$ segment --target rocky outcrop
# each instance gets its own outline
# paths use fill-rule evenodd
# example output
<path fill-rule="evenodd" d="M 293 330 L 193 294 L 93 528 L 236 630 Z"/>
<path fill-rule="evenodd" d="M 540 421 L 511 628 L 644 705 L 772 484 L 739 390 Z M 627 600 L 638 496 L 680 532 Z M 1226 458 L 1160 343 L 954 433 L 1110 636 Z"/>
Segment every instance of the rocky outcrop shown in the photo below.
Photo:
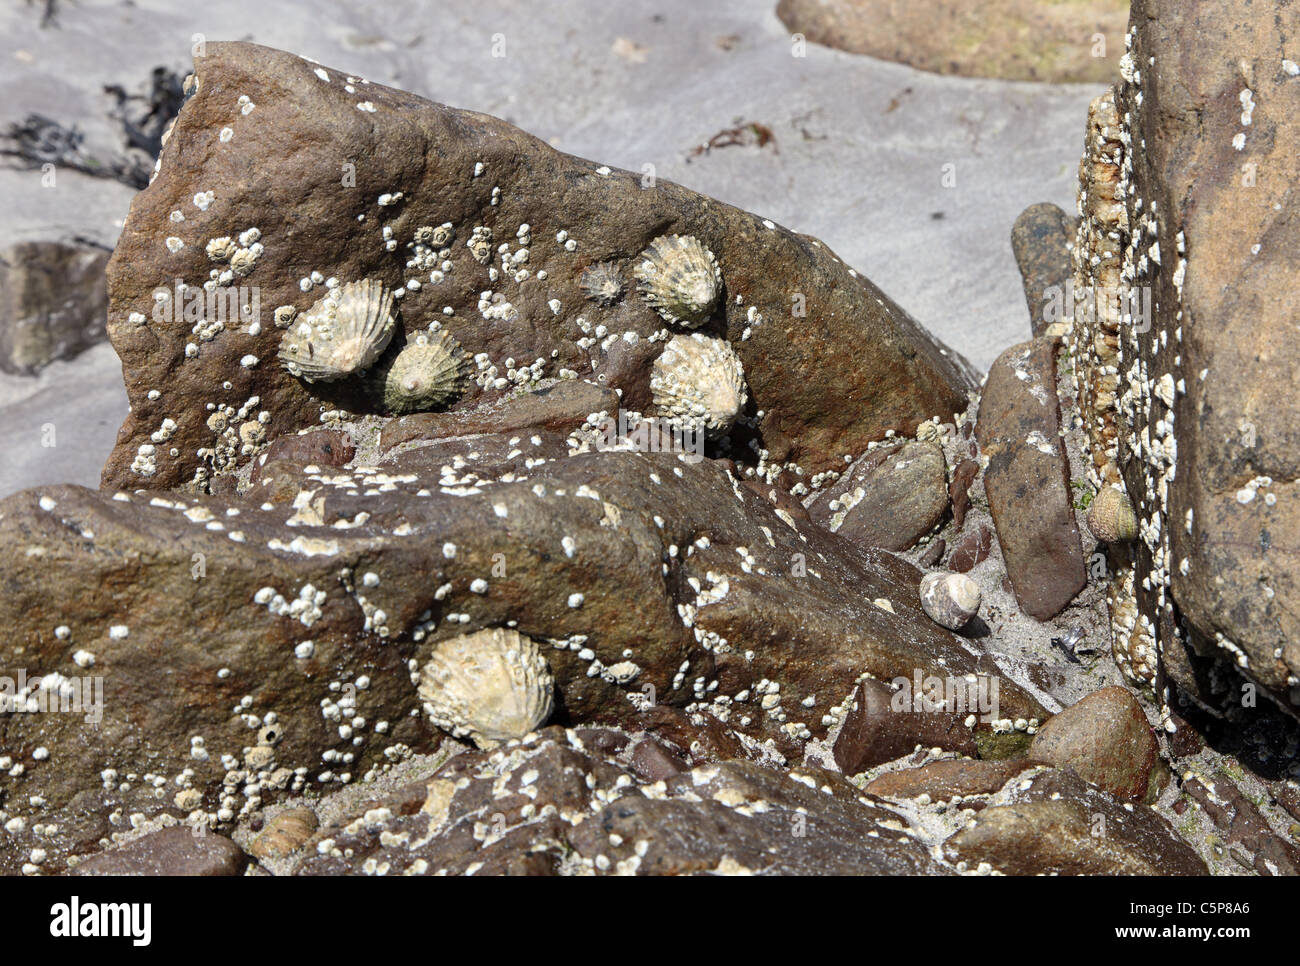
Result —
<path fill-rule="evenodd" d="M 1184 693 L 1211 709 L 1240 701 L 1240 689 L 1205 666 L 1211 657 L 1233 666 L 1285 707 L 1299 707 L 1300 641 L 1296 550 L 1284 535 L 1295 529 L 1295 479 L 1300 475 L 1293 387 L 1299 362 L 1295 339 L 1297 252 L 1283 240 L 1293 229 L 1296 205 L 1290 187 L 1298 177 L 1300 74 L 1285 40 L 1300 28 L 1290 4 L 1264 3 L 1241 10 L 1154 0 L 1136 0 L 1132 10 L 1131 45 L 1113 101 L 1095 104 L 1090 139 L 1106 155 L 1084 171 L 1080 257 L 1075 284 L 1099 289 L 1115 283 L 1139 297 L 1112 319 L 1075 325 L 1080 381 L 1092 387 L 1094 464 L 1104 480 L 1111 459 L 1138 513 L 1139 533 L 1131 577 L 1113 604 L 1117 628 L 1143 677 L 1155 681 L 1154 658 Z M 1101 383 L 1109 359 L 1100 349 L 1113 338 L 1114 403 Z M 1085 257 L 1107 231 L 1113 240 L 1103 260 Z M 1106 423 L 1118 427 L 1110 452 Z"/>
<path fill-rule="evenodd" d="M 132 409 L 102 476 L 106 487 L 206 488 L 212 478 L 247 463 L 252 445 L 208 426 L 209 407 L 251 412 L 272 437 L 319 424 L 323 414 L 376 412 L 378 404 L 359 377 L 307 384 L 292 376 L 275 358 L 292 312 L 305 312 L 335 285 L 372 278 L 398 293 L 396 346 L 434 324 L 452 335 L 474 362 L 457 409 L 472 406 L 545 379 L 582 377 L 618 391 L 627 409 L 651 413 L 650 369 L 671 334 L 660 315 L 636 290 L 637 257 L 657 237 L 674 234 L 698 238 L 716 259 L 722 286 L 716 306 L 696 332 L 725 339 L 743 364 L 748 403 L 730 446 L 737 458 L 791 486 L 843 464 L 891 429 L 908 434 L 924 419 L 961 410 L 971 383 L 966 365 L 818 241 L 663 181 L 644 187 L 641 176 L 565 155 L 502 121 L 438 105 L 284 53 L 250 44 L 209 43 L 196 62 L 194 90 L 171 129 L 154 182 L 136 198 L 109 269 L 109 336 L 121 358 Z M 622 281 L 621 295 L 605 305 L 582 286 L 587 269 L 607 262 Z"/>
<path fill-rule="evenodd" d="M 86 245 L 48 241 L 19 242 L 0 253 L 0 371 L 24 374 L 33 373 L 57 359 L 68 358 L 106 338 L 105 321 L 107 298 L 104 271 L 110 252 Z"/>

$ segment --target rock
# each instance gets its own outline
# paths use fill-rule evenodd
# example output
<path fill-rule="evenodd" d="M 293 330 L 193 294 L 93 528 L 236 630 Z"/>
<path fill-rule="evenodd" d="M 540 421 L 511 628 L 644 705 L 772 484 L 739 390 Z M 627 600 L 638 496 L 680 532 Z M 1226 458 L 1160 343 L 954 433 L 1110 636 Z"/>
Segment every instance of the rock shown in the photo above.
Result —
<path fill-rule="evenodd" d="M 57 359 L 71 358 L 106 337 L 105 316 L 108 305 L 104 272 L 109 256 L 108 250 L 79 244 L 50 241 L 31 241 L 14 244 L 0 253 L 0 371 L 23 374 L 33 373 Z"/>
<path fill-rule="evenodd" d="M 1177 835 L 1162 816 L 1146 805 L 1124 805 L 1074 775 L 1050 769 L 1011 784 L 1005 803 L 989 804 L 966 828 L 949 838 L 942 849 L 947 859 L 973 869 L 985 863 L 1005 875 L 1208 875 L 1208 870 L 1196 852 Z"/>
<path fill-rule="evenodd" d="M 1039 203 L 1026 208 L 1016 220 L 1011 233 L 1012 248 L 1021 274 L 1030 320 L 1032 335 L 1036 338 L 1044 335 L 1051 320 L 1051 308 L 1064 305 L 1067 284 L 1071 281 L 1073 271 L 1070 250 L 1077 229 L 1077 219 L 1066 214 L 1059 206 L 1048 203 Z"/>
<path fill-rule="evenodd" d="M 1218 776 L 1214 781 L 1190 776 L 1183 784 L 1183 790 L 1200 808 L 1228 844 L 1249 851 L 1247 867 L 1263 876 L 1300 876 L 1300 849 L 1273 831 L 1264 815 L 1227 776 Z"/>
<path fill-rule="evenodd" d="M 645 782 L 653 782 L 667 779 L 687 769 L 682 759 L 659 742 L 653 739 L 647 738 L 637 743 L 632 752 L 630 764 L 633 771 Z"/>
<path fill-rule="evenodd" d="M 1112 686 L 1090 694 L 1052 717 L 1041 726 L 1030 747 L 1029 757 L 1062 768 L 1071 768 L 1082 778 L 1122 799 L 1140 801 L 1145 798 L 1159 752 L 1158 744 L 1141 707 L 1131 693 L 1122 687 Z"/>
<path fill-rule="evenodd" d="M 103 833 L 93 816 L 157 803 L 152 785 L 123 779 L 104 788 L 103 773 L 175 776 L 189 768 L 189 790 L 181 815 L 200 808 L 222 829 L 253 795 L 265 806 L 310 788 L 345 786 L 384 767 L 393 754 L 434 751 L 442 737 L 420 713 L 408 662 L 422 666 L 436 640 L 508 624 L 546 644 L 560 722 L 635 722 L 651 702 L 721 716 L 730 727 L 793 757 L 846 715 L 859 676 L 1002 676 L 990 658 L 925 618 L 915 594 L 918 570 L 883 551 L 864 551 L 813 526 L 797 531 L 717 462 L 686 463 L 666 454 L 590 453 L 523 466 L 522 456 L 499 476 L 442 468 L 449 460 L 421 457 L 443 439 L 379 467 L 325 468 L 300 476 L 298 496 L 284 503 L 264 503 L 258 488 L 228 498 L 96 493 L 76 487 L 47 487 L 0 501 L 0 621 L 8 628 L 0 678 L 102 683 L 102 717 L 89 727 L 84 714 L 0 714 L 0 748 L 47 747 L 48 758 L 0 775 L 7 810 L 27 828 L 0 857 L 0 867 L 30 839 L 33 824 L 57 824 L 59 833 L 41 841 L 56 871 L 58 855 L 86 851 Z M 1040 705 L 1008 679 L 1000 680 L 1000 703 L 1010 717 L 1047 717 Z M 509 446 L 509 439 L 484 435 L 460 444 Z M 949 746 L 968 750 L 972 732 L 962 727 Z M 273 712 L 277 738 L 258 740 Z M 93 795 L 94 807 L 72 807 L 83 791 Z M 233 786 L 222 756 L 240 763 Z"/>
<path fill-rule="evenodd" d="M 863 547 L 879 547 L 890 550 L 904 550 L 913 546 L 939 523 L 948 507 L 946 468 L 942 447 L 935 441 L 908 441 L 899 446 L 866 453 L 855 462 L 835 484 L 818 493 L 808 504 L 808 513 L 815 522 Z"/>
<path fill-rule="evenodd" d="M 433 775 L 322 830 L 315 853 L 305 855 L 296 866 L 296 874 L 641 874 L 947 874 L 947 870 L 900 826 L 899 819 L 838 774 L 800 765 L 789 774 L 744 761 L 712 764 L 649 781 L 618 759 L 603 755 L 576 734 L 550 728 L 491 757 L 475 752 L 456 756 Z"/>
<path fill-rule="evenodd" d="M 1122 51 L 1128 8 L 1123 0 L 989 0 L 973 7 L 939 0 L 910 0 L 905 5 L 888 0 L 779 0 L 777 14 L 790 31 L 830 47 L 902 63 L 924 70 L 945 74 L 1036 81 L 1105 83 L 1115 79 L 1117 61 Z"/>
<path fill-rule="evenodd" d="M 970 504 L 969 490 L 979 473 L 979 464 L 973 459 L 964 459 L 955 466 L 948 487 L 952 507 L 954 527 L 960 531 L 964 525 L 965 516 Z"/>
<path fill-rule="evenodd" d="M 291 376 L 275 359 L 283 332 L 271 320 L 277 307 L 307 310 L 326 290 L 312 278 L 376 279 L 394 288 L 423 280 L 400 300 L 398 342 L 438 319 L 469 355 L 482 360 L 455 411 L 491 401 L 517 386 L 572 373 L 624 392 L 624 408 L 650 412 L 649 369 L 662 349 L 663 319 L 634 291 L 609 308 L 585 299 L 580 276 L 593 262 L 614 261 L 629 278 L 633 261 L 657 235 L 695 235 L 712 251 L 721 269 L 726 302 L 701 331 L 727 338 L 743 363 L 751 413 L 765 414 L 736 438 L 738 451 L 753 459 L 744 433 L 791 441 L 787 461 L 808 475 L 843 466 L 844 452 L 860 452 L 890 429 L 906 433 L 935 414 L 961 410 L 971 385 L 969 367 L 818 242 L 664 181 L 645 191 L 639 172 L 615 171 L 565 155 L 497 119 L 447 108 L 373 83 L 348 94 L 346 75 L 280 51 L 249 44 L 208 43 L 195 68 L 198 88 L 176 119 L 155 180 L 136 200 L 110 265 L 109 336 L 120 356 L 132 409 L 103 473 L 105 487 L 204 488 L 213 475 L 231 471 L 249 459 L 205 425 L 208 402 L 266 412 L 272 437 L 319 424 L 322 410 L 371 413 L 377 405 L 357 379 L 306 384 Z M 237 240 L 238 278 L 232 275 L 214 312 L 196 295 L 212 269 L 207 244 L 222 237 Z M 415 248 L 415 230 L 450 223 L 455 236 L 445 249 Z M 788 326 L 791 286 L 797 286 L 807 313 Z M 165 448 L 151 441 L 165 418 L 177 423 Z M 221 196 L 196 208 L 193 197 L 221 184 Z M 202 315 L 201 325 L 172 310 L 178 303 Z M 339 174 L 342 163 L 355 164 L 353 187 Z M 508 267 L 477 261 L 506 258 L 502 245 L 510 246 Z M 153 300 L 159 285 L 173 293 L 165 303 Z M 177 298 L 176 279 L 195 288 Z M 262 319 L 239 318 L 245 307 Z"/>
<path fill-rule="evenodd" d="M 178 825 L 144 835 L 127 843 L 86 858 L 72 869 L 72 874 L 82 876 L 235 876 L 241 873 L 248 859 L 239 847 L 225 836 L 184 825 Z"/>
<path fill-rule="evenodd" d="M 993 534 L 987 525 L 981 524 L 977 529 L 965 535 L 954 547 L 947 564 L 948 569 L 960 573 L 967 573 L 989 556 L 992 548 Z"/>
<path fill-rule="evenodd" d="M 918 745 L 973 756 L 978 752 L 973 731 L 962 723 L 969 711 L 914 710 L 915 705 L 909 703 L 904 710 L 895 710 L 895 692 L 879 681 L 867 679 L 860 686 L 833 747 L 835 762 L 843 774 L 852 775 L 911 753 Z"/>
<path fill-rule="evenodd" d="M 386 453 L 401 444 L 413 441 L 486 434 L 504 435 L 514 433 L 523 434 L 540 429 L 563 436 L 582 426 L 589 415 L 605 412 L 613 419 L 617 419 L 620 407 L 617 393 L 584 381 L 566 381 L 538 391 L 493 401 L 474 409 L 447 413 L 435 412 L 406 415 L 386 423 L 380 434 L 380 450 Z"/>
<path fill-rule="evenodd" d="M 1300 706 L 1300 552 L 1288 537 L 1299 524 L 1294 481 L 1300 478 L 1297 408 L 1291 391 L 1300 355 L 1293 335 L 1298 302 L 1293 280 L 1300 263 L 1295 246 L 1275 243 L 1273 233 L 1295 222 L 1298 202 L 1289 188 L 1300 175 L 1300 84 L 1280 24 L 1296 24 L 1290 5 L 1272 0 L 1240 10 L 1155 0 L 1133 4 L 1131 64 L 1111 100 L 1095 103 L 1081 187 L 1086 236 L 1097 241 L 1077 261 L 1078 283 L 1095 286 L 1115 275 L 1150 299 L 1139 300 L 1136 326 L 1103 317 L 1076 333 L 1081 378 L 1092 383 L 1108 370 L 1100 346 L 1110 338 L 1124 359 L 1122 397 L 1093 393 L 1097 414 L 1090 422 L 1094 460 L 1109 455 L 1123 478 L 1142 526 L 1130 596 L 1114 614 L 1161 615 L 1140 630 L 1143 646 L 1158 653 L 1164 673 L 1196 701 L 1217 713 L 1223 701 L 1240 706 L 1240 688 L 1231 684 L 1218 696 L 1205 683 L 1220 676 L 1203 666 L 1213 654 L 1296 713 Z M 1105 428 L 1126 427 L 1108 454 Z M 1121 171 L 1127 192 L 1108 199 Z"/>
<path fill-rule="evenodd" d="M 1013 777 L 1037 766 L 1032 762 L 1024 760 L 986 761 L 963 759 L 952 759 L 932 762 L 917 768 L 909 768 L 883 774 L 866 785 L 864 791 L 870 795 L 889 798 L 917 798 L 927 795 L 932 802 L 945 802 L 959 796 L 964 799 L 963 806 L 978 810 L 984 806 L 984 802 L 968 800 L 973 796 L 987 796 L 997 792 Z"/>
<path fill-rule="evenodd" d="M 1055 340 L 1041 339 L 1011 347 L 1001 355 L 990 371 L 980 405 L 976 434 L 988 462 L 983 483 L 1009 578 L 1022 611 L 1039 620 L 1047 620 L 1059 613 L 1088 582 L 1080 537 L 1071 500 L 1068 459 L 1060 437 L 1060 416 L 1056 393 Z"/>

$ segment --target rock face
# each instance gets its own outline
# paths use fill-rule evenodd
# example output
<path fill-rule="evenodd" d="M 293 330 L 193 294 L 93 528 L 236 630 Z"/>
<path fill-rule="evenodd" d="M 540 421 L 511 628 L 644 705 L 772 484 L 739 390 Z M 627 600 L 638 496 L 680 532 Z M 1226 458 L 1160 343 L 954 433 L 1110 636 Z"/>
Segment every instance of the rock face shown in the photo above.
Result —
<path fill-rule="evenodd" d="M 1128 691 L 1120 687 L 1110 687 L 1089 695 L 1051 718 L 1041 728 L 1030 746 L 1029 757 L 1062 768 L 1069 767 L 1087 781 L 1122 799 L 1142 800 L 1145 796 L 1158 758 L 1158 745 L 1140 705 Z"/>
<path fill-rule="evenodd" d="M 297 874 L 498 874 L 777 875 L 948 874 L 923 845 L 906 832 L 898 817 L 837 774 L 804 766 L 785 774 L 743 761 L 711 764 L 652 780 L 641 777 L 626 762 L 599 749 L 600 737 L 623 738 L 614 732 L 549 729 L 492 757 L 477 753 L 458 755 L 427 781 L 415 784 L 318 833 L 315 847 L 296 865 Z"/>
<path fill-rule="evenodd" d="M 935 0 L 780 0 L 776 13 L 791 31 L 805 35 L 808 40 L 851 52 L 905 63 L 920 69 L 946 74 L 1038 81 L 1106 83 L 1115 77 L 1128 11 L 1126 0 L 985 0 L 975 6 Z"/>
<path fill-rule="evenodd" d="M 248 860 L 239 847 L 228 838 L 184 825 L 180 825 L 145 835 L 129 843 L 96 855 L 76 866 L 73 874 L 85 876 L 238 876 Z"/>
<path fill-rule="evenodd" d="M 1022 610 L 1041 621 L 1057 615 L 1087 583 L 1087 575 L 1070 493 L 1068 459 L 1060 437 L 1060 415 L 1056 392 L 1056 340 L 1044 338 L 1008 348 L 991 368 L 980 405 L 977 437 L 988 462 L 985 478 L 985 490 L 1010 581 Z"/>
<path fill-rule="evenodd" d="M 1034 337 L 1043 336 L 1051 321 L 1049 307 L 1063 303 L 1067 284 L 1072 278 L 1073 270 L 1070 246 L 1075 240 L 1078 222 L 1053 203 L 1039 203 L 1024 209 L 1013 226 L 1011 237 L 1012 248 L 1020 271 Z"/>
<path fill-rule="evenodd" d="M 1219 704 L 1199 666 L 1216 652 L 1292 710 L 1300 706 L 1300 582 L 1296 544 L 1284 536 L 1295 530 L 1300 425 L 1294 400 L 1300 357 L 1293 330 L 1300 298 L 1293 283 L 1300 255 L 1280 238 L 1293 231 L 1298 207 L 1290 187 L 1300 176 L 1300 79 L 1286 39 L 1300 27 L 1292 4 L 1265 1 L 1242 10 L 1157 0 L 1136 0 L 1132 13 L 1132 48 L 1111 105 L 1099 100 L 1090 127 L 1091 168 L 1083 170 L 1084 243 L 1111 231 L 1111 250 L 1079 262 L 1077 284 L 1101 286 L 1113 278 L 1147 293 L 1136 312 L 1075 326 L 1083 383 L 1098 384 L 1107 359 L 1093 349 L 1110 339 L 1119 362 L 1117 399 L 1097 393 L 1092 445 L 1101 478 L 1117 469 L 1138 512 L 1140 531 L 1133 576 L 1115 614 L 1135 653 L 1158 649 L 1164 670 L 1187 693 L 1211 708 Z M 1107 422 L 1120 428 L 1116 443 L 1107 438 Z"/>
<path fill-rule="evenodd" d="M 946 858 L 973 868 L 982 862 L 1007 875 L 1206 875 L 1208 871 L 1194 850 L 1179 838 L 1163 817 L 1145 805 L 1123 805 L 1072 774 L 1048 769 L 1026 782 L 1013 783 L 1006 802 L 984 808 L 968 827 L 950 838 L 943 847 Z"/>
<path fill-rule="evenodd" d="M 857 460 L 836 483 L 818 494 L 808 505 L 809 514 L 815 522 L 863 547 L 903 550 L 913 546 L 939 523 L 949 506 L 945 461 L 942 447 L 935 441 L 908 441 L 902 444 L 869 452 Z"/>
<path fill-rule="evenodd" d="M 759 439 L 770 473 L 797 466 L 808 476 L 834 468 L 892 428 L 907 434 L 923 419 L 960 410 L 971 383 L 967 367 L 821 243 L 669 183 L 643 186 L 641 176 L 566 156 L 499 120 L 445 107 L 265 47 L 211 42 L 195 64 L 196 88 L 175 122 L 153 183 L 136 198 L 109 269 L 109 335 L 121 358 L 132 409 L 102 476 L 106 487 L 205 488 L 212 477 L 247 461 L 253 445 L 207 425 L 207 408 L 252 414 L 273 437 L 319 423 L 323 411 L 375 412 L 376 402 L 357 378 L 304 384 L 275 360 L 291 312 L 304 312 L 328 292 L 328 283 L 375 279 L 401 294 L 394 346 L 437 323 L 475 360 L 468 388 L 453 408 L 468 407 L 545 378 L 577 375 L 622 392 L 627 409 L 650 412 L 650 368 L 671 333 L 634 287 L 608 307 L 586 297 L 580 282 L 593 263 L 611 262 L 629 284 L 639 255 L 657 237 L 673 234 L 697 237 L 715 256 L 723 280 L 719 307 L 696 331 L 728 340 L 743 364 L 749 404 L 734 440 Z"/>
<path fill-rule="evenodd" d="M 22 769 L 0 775 L 7 810 L 30 828 L 57 814 L 59 834 L 42 842 L 54 870 L 61 854 L 82 851 L 106 834 L 105 816 L 115 810 L 195 814 L 217 826 L 284 795 L 347 784 L 406 753 L 434 750 L 441 736 L 419 713 L 411 662 L 421 667 L 435 641 L 489 627 L 508 626 L 541 642 L 556 682 L 556 721 L 636 721 L 656 704 L 709 712 L 783 754 L 795 756 L 849 713 L 858 680 L 935 675 L 1001 677 L 991 658 L 925 618 L 916 595 L 917 569 L 881 551 L 864 551 L 811 525 L 797 531 L 777 510 L 712 459 L 693 464 L 670 454 L 590 453 L 560 459 L 530 456 L 506 438 L 480 436 L 428 444 L 371 468 L 298 467 L 283 460 L 285 492 L 265 502 L 261 485 L 246 498 L 103 495 L 72 486 L 28 491 L 0 503 L 0 619 L 8 629 L 0 677 L 27 682 L 26 707 L 98 680 L 101 713 L 0 715 L 0 748 L 25 750 Z M 999 681 L 1002 716 L 1046 719 L 1046 710 L 1010 680 Z M 959 727 L 963 749 L 990 725 Z M 166 796 L 157 797 L 151 776 L 163 778 Z M 4 850 L 0 863 L 19 860 L 19 850 Z M 75 808 L 88 795 L 98 807 Z"/>
<path fill-rule="evenodd" d="M 54 241 L 17 243 L 0 253 L 0 370 L 23 374 L 35 372 L 57 359 L 69 358 L 106 337 L 105 322 L 107 299 L 104 271 L 109 257 L 108 250 Z"/>

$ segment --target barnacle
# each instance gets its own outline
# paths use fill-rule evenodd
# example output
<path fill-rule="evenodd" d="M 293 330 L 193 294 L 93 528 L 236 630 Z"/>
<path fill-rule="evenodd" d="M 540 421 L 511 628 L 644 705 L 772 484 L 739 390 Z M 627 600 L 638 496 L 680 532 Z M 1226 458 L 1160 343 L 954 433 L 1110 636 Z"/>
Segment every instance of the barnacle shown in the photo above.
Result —
<path fill-rule="evenodd" d="M 470 736 L 480 747 L 489 748 L 503 741 L 523 737 L 544 722 L 552 711 L 554 682 L 547 661 L 535 642 L 518 632 L 502 628 L 492 628 L 447 639 L 438 644 L 420 672 L 418 692 L 427 715 L 434 724 L 458 737 Z"/>
<path fill-rule="evenodd" d="M 420 334 L 390 360 L 377 366 L 373 373 L 373 385 L 386 410 L 393 413 L 407 413 L 435 409 L 445 405 L 457 397 L 462 390 L 466 372 L 465 353 L 453 337 L 444 330 L 428 335 Z"/>
<path fill-rule="evenodd" d="M 692 235 L 670 235 L 655 238 L 641 255 L 634 271 L 644 298 L 666 321 L 694 328 L 704 322 L 713 312 L 719 300 L 722 286 L 721 271 L 711 251 Z"/>
<path fill-rule="evenodd" d="M 336 380 L 369 368 L 388 345 L 396 325 L 392 315 L 393 295 L 381 282 L 367 279 L 359 282 L 350 282 L 336 288 L 296 319 L 283 335 L 279 356 L 290 373 L 309 382 Z"/>
<path fill-rule="evenodd" d="M 663 416 L 684 427 L 703 432 L 712 439 L 725 435 L 731 428 L 747 402 L 743 365 L 729 344 L 724 340 L 693 333 L 673 337 L 653 364 L 650 383 L 654 404 Z"/>

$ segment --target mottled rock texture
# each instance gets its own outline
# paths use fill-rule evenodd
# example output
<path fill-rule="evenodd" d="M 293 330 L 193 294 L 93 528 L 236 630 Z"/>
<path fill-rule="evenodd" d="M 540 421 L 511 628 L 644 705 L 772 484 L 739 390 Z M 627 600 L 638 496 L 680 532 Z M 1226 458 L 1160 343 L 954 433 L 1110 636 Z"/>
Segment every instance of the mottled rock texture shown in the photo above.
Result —
<path fill-rule="evenodd" d="M 1057 305 L 1064 306 L 1067 284 L 1071 279 L 1073 271 L 1070 246 L 1074 243 L 1078 220 L 1068 215 L 1058 206 L 1048 203 L 1039 203 L 1026 208 L 1018 217 L 1012 228 L 1011 244 L 1022 278 L 1032 334 L 1036 337 L 1042 336 L 1052 320 L 1052 311 Z"/>
<path fill-rule="evenodd" d="M 1106 82 L 1114 79 L 1128 12 L 1126 0 L 983 0 L 979 3 L 954 3 L 949 0 L 780 0 L 776 12 L 789 29 L 812 41 L 840 49 L 903 63 L 936 73 L 1021 80 L 1067 82 Z"/>
<path fill-rule="evenodd" d="M 1142 800 L 1146 796 L 1159 751 L 1156 739 L 1141 707 L 1131 693 L 1121 687 L 1109 687 L 1091 694 L 1055 715 L 1042 726 L 1029 748 L 1029 757 L 1062 768 L 1071 768 L 1082 778 L 1122 799 Z"/>
<path fill-rule="evenodd" d="M 0 371 L 25 374 L 37 371 L 56 359 L 69 358 L 106 337 L 105 322 L 107 299 L 104 271 L 110 254 L 104 249 L 64 242 L 32 241 L 17 243 L 0 253 Z"/>
<path fill-rule="evenodd" d="M 74 874 L 84 876 L 238 876 L 247 863 L 247 858 L 237 844 L 226 837 L 184 825 L 180 825 L 146 834 L 127 843 L 95 855 L 75 866 Z"/>
<path fill-rule="evenodd" d="M 1042 621 L 1057 615 L 1087 583 L 1080 535 L 1071 500 L 1068 459 L 1060 434 L 1060 413 L 1056 390 L 1056 340 L 1043 338 L 1008 348 L 991 368 L 980 405 L 976 434 L 987 463 L 984 485 L 1011 584 L 1022 611 Z"/>
<path fill-rule="evenodd" d="M 1300 177 L 1300 82 L 1291 45 L 1300 31 L 1300 11 L 1290 2 L 1262 2 L 1243 7 L 1137 0 L 1132 7 L 1132 49 L 1111 111 L 1098 108 L 1089 141 L 1107 143 L 1105 169 L 1083 178 L 1085 230 L 1117 232 L 1111 257 L 1082 265 L 1082 283 L 1100 285 L 1112 278 L 1150 292 L 1150 314 L 1121 317 L 1113 327 L 1119 370 L 1112 420 L 1119 434 L 1114 459 L 1137 511 L 1141 530 L 1130 593 L 1117 614 L 1136 639 L 1132 651 L 1159 650 L 1161 668 L 1187 693 L 1210 708 L 1241 697 L 1236 685 L 1214 691 L 1205 658 L 1217 653 L 1290 709 L 1300 706 L 1300 550 L 1288 535 L 1296 531 L 1300 444 L 1297 395 L 1300 352 L 1295 337 L 1300 257 L 1293 243 L 1298 212 L 1293 186 Z M 1075 337 L 1084 350 L 1106 338 L 1106 328 L 1083 326 Z M 1094 383 L 1103 358 L 1096 358 L 1080 374 Z"/>
<path fill-rule="evenodd" d="M 327 789 L 355 780 L 409 752 L 436 749 L 441 735 L 421 717 L 408 662 L 422 663 L 436 640 L 493 626 L 510 626 L 541 641 L 557 683 L 555 721 L 641 721 L 657 704 L 709 712 L 791 758 L 847 714 L 862 676 L 1001 674 L 986 654 L 925 618 L 916 595 L 918 570 L 884 551 L 862 549 L 808 524 L 798 530 L 718 460 L 691 464 L 668 454 L 563 454 L 497 436 L 431 442 L 376 468 L 306 467 L 281 459 L 283 493 L 268 501 L 265 486 L 225 498 L 136 493 L 110 496 L 72 486 L 26 491 L 0 503 L 0 621 L 8 630 L 0 656 L 0 677 L 27 676 L 33 701 L 67 681 L 102 676 L 102 718 L 95 724 L 76 713 L 0 715 L 0 747 L 18 750 L 24 769 L 0 775 L 7 810 L 27 823 L 0 865 L 11 872 L 34 825 L 57 819 L 58 835 L 40 841 L 54 871 L 65 853 L 85 851 L 107 833 L 106 816 L 115 810 L 199 814 L 221 827 L 239 813 L 307 788 Z M 1045 709 L 1010 680 L 999 680 L 1002 715 L 1046 719 Z M 958 727 L 964 745 L 990 726 Z"/>
<path fill-rule="evenodd" d="M 744 442 L 756 437 L 771 464 L 797 464 L 806 476 L 835 467 L 892 428 L 907 434 L 922 420 L 962 409 L 970 384 L 967 366 L 821 243 L 663 180 L 648 187 L 641 176 L 565 155 L 502 121 L 429 102 L 266 47 L 210 42 L 196 62 L 197 92 L 186 102 L 164 147 L 158 176 L 136 199 L 109 269 L 109 335 L 121 358 L 132 409 L 102 476 L 107 486 L 163 488 L 205 482 L 250 456 L 208 426 L 203 415 L 209 403 L 264 412 L 271 437 L 317 423 L 323 409 L 370 413 L 376 405 L 356 378 L 304 386 L 275 361 L 281 335 L 270 315 L 280 305 L 306 309 L 326 292 L 325 281 L 376 278 L 395 289 L 416 281 L 400 301 L 398 342 L 437 321 L 482 363 L 457 407 L 468 407 L 539 378 L 575 373 L 623 393 L 625 407 L 650 412 L 649 371 L 665 337 L 662 320 L 634 291 L 607 308 L 583 298 L 581 273 L 594 262 L 613 261 L 629 281 L 635 260 L 653 238 L 672 233 L 695 235 L 716 255 L 723 279 L 722 305 L 699 331 L 728 339 L 744 364 L 749 400 L 745 426 L 732 431 L 743 459 L 758 459 Z M 190 300 L 177 294 L 177 279 L 194 291 L 210 281 L 247 289 L 235 302 L 248 307 L 258 292 L 260 326 L 193 300 L 195 319 L 165 309 Z M 245 274 L 222 283 L 224 265 L 209 261 L 208 242 L 225 237 L 261 254 L 240 257 Z M 427 265 L 413 246 L 416 230 L 451 223 L 455 238 Z M 484 265 L 466 245 L 491 231 Z M 168 417 L 177 425 L 163 445 L 151 439 Z M 160 286 L 171 293 L 156 315 L 154 293 Z"/>

